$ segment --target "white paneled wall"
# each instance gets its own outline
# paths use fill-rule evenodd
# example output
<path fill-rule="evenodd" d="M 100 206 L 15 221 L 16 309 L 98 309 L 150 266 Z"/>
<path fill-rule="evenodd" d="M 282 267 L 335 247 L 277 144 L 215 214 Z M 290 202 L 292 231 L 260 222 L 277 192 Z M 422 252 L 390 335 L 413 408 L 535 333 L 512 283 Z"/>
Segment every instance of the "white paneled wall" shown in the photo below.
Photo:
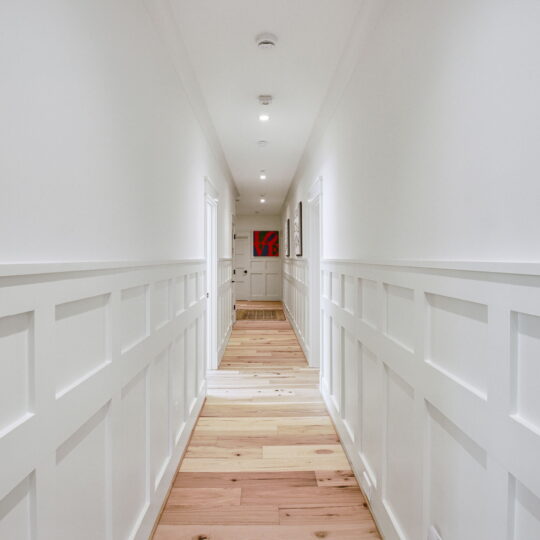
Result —
<path fill-rule="evenodd" d="M 0 458 L 0 538 L 16 540 L 106 540 L 147 539 L 150 533 L 205 396 L 205 331 L 204 262 L 195 261 L 130 267 L 91 269 L 66 265 L 50 271 L 43 265 L 27 274 L 0 277 Z"/>
<path fill-rule="evenodd" d="M 359 479 L 386 539 L 426 540 L 430 526 L 435 528 L 443 540 L 532 540 L 540 538 L 540 310 L 540 275 L 536 267 L 528 275 L 512 266 L 451 268 L 423 266 L 410 267 L 325 261 L 322 268 L 322 391 Z M 293 307 L 297 297 L 295 279 L 288 278 L 289 301 Z"/>
<path fill-rule="evenodd" d="M 233 299 L 232 266 L 232 259 L 228 258 L 224 258 L 219 260 L 218 275 L 218 323 L 217 321 L 218 335 L 217 340 L 219 349 L 218 354 L 219 361 L 224 353 L 232 330 L 233 320 Z"/>
<path fill-rule="evenodd" d="M 309 330 L 308 313 L 308 263 L 306 259 L 284 259 L 283 266 L 283 302 L 294 330 L 305 353 L 309 357 L 309 338 L 308 334 Z"/>

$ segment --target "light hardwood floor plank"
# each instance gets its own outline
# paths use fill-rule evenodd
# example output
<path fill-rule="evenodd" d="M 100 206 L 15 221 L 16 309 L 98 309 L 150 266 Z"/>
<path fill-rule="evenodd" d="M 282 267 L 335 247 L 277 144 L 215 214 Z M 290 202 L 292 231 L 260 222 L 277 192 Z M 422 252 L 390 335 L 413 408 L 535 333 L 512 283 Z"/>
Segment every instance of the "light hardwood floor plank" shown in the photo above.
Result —
<path fill-rule="evenodd" d="M 236 323 L 219 369 L 208 373 L 208 391 L 206 400 L 155 531 L 154 540 L 315 540 L 321 538 L 332 540 L 359 540 L 380 538 L 368 508 L 320 395 L 318 370 L 309 368 L 289 321 L 244 320 Z M 281 302 L 237 302 L 238 307 L 244 309 L 281 309 Z"/>

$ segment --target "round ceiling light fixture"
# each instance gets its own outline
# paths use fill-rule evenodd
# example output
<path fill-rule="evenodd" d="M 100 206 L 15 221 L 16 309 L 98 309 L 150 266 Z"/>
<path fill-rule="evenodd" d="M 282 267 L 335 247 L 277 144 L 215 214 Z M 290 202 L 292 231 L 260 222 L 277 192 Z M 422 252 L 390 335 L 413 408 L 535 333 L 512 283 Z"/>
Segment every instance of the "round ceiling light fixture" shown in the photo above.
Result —
<path fill-rule="evenodd" d="M 257 46 L 261 49 L 271 49 L 275 47 L 277 43 L 277 37 L 271 33 L 265 32 L 256 36 L 256 40 Z"/>
<path fill-rule="evenodd" d="M 260 203 L 262 204 L 266 203 L 266 199 L 263 197 L 260 198 Z"/>
<path fill-rule="evenodd" d="M 268 122 L 270 118 L 270 116 L 268 114 L 264 113 L 259 115 L 259 120 L 262 122 Z"/>
<path fill-rule="evenodd" d="M 267 178 L 267 176 L 264 170 L 262 170 L 259 177 L 261 181 L 262 180 L 266 180 Z"/>

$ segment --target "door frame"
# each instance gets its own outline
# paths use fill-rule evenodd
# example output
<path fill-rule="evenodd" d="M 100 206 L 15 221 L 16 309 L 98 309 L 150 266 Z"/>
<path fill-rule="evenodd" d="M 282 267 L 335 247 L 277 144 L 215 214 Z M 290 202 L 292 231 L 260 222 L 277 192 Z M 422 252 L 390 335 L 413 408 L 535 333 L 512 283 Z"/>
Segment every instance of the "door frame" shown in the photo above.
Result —
<path fill-rule="evenodd" d="M 323 253 L 322 222 L 322 177 L 319 177 L 313 184 L 308 193 L 308 225 L 309 229 L 308 252 L 308 308 L 309 356 L 308 360 L 310 367 L 321 367 L 322 324 L 321 317 L 321 262 Z"/>
<path fill-rule="evenodd" d="M 217 289 L 218 256 L 217 235 L 217 217 L 219 200 L 217 191 L 209 179 L 205 176 L 205 250 L 206 272 L 206 337 L 205 341 L 206 351 L 206 369 L 218 369 L 218 362 L 217 323 Z"/>

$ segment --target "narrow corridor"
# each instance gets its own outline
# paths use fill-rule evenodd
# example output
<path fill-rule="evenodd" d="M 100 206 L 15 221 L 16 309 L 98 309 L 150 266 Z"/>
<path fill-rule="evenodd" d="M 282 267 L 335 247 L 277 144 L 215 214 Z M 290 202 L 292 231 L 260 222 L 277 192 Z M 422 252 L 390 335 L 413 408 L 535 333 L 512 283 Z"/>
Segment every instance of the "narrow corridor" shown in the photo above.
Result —
<path fill-rule="evenodd" d="M 350 540 L 380 538 L 318 390 L 319 372 L 309 367 L 288 320 L 243 320 L 236 323 L 219 370 L 209 373 L 207 398 L 155 532 L 154 540 L 304 540 L 320 538 Z M 238 307 L 246 309 L 281 309 L 281 302 L 243 302 Z"/>

